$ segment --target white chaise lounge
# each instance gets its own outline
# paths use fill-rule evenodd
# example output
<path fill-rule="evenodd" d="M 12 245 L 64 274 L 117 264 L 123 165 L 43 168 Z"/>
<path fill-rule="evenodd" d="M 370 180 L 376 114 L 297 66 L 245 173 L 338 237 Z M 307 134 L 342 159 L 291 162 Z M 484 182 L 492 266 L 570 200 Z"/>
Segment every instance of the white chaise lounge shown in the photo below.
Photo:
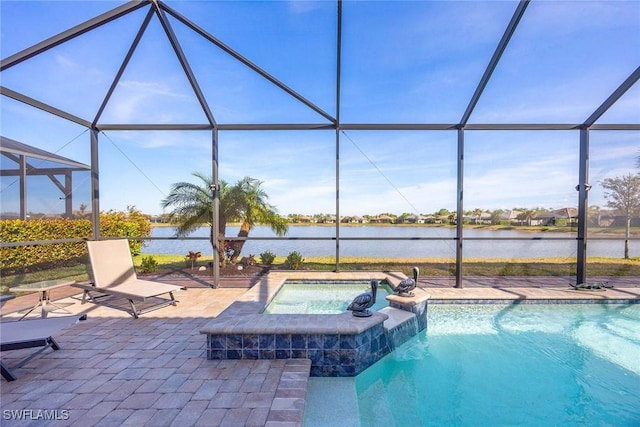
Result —
<path fill-rule="evenodd" d="M 93 303 L 100 303 L 99 298 L 113 296 L 125 298 L 129 301 L 134 319 L 141 314 L 169 305 L 176 305 L 176 301 L 173 293 L 186 288 L 181 286 L 138 279 L 134 267 L 127 239 L 119 239 L 117 240 L 88 241 L 87 244 L 91 268 L 92 283 L 88 284 L 77 283 L 72 286 L 84 289 L 82 303 L 86 302 L 87 296 Z M 150 302 L 151 305 L 139 310 L 134 303 L 137 302 Z"/>
<path fill-rule="evenodd" d="M 7 321 L 0 322 L 0 351 L 4 352 L 8 351 L 28 348 L 43 347 L 29 356 L 16 365 L 10 368 L 0 359 L 0 367 L 1 375 L 8 381 L 15 381 L 17 378 L 13 370 L 21 367 L 48 348 L 57 350 L 61 348 L 52 336 L 61 330 L 82 320 L 86 319 L 86 315 L 74 315 L 61 317 L 5 322 Z"/>

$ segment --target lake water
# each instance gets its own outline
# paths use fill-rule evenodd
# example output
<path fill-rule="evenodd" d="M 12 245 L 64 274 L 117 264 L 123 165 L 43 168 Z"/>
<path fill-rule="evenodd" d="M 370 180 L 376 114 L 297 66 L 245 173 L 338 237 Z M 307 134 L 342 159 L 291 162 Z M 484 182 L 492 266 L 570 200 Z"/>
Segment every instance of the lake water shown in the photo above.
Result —
<path fill-rule="evenodd" d="M 391 258 L 455 258 L 456 241 L 451 240 L 455 235 L 455 228 L 414 226 L 346 226 L 340 228 L 340 238 L 376 238 L 381 240 L 340 241 L 339 254 L 344 257 L 349 256 Z M 464 229 L 464 238 L 496 239 L 515 238 L 535 239 L 540 238 L 565 238 L 569 240 L 464 240 L 462 255 L 466 258 L 509 258 L 564 257 L 575 260 L 577 244 L 574 233 L 535 233 L 512 230 L 496 230 Z M 242 251 L 243 255 L 257 255 L 268 250 L 279 256 L 286 256 L 293 251 L 299 252 L 303 257 L 334 256 L 336 252 L 336 240 L 329 240 L 335 237 L 335 226 L 302 226 L 290 225 L 287 237 L 296 240 L 251 240 L 246 242 Z M 143 249 L 144 254 L 186 254 L 190 251 L 200 251 L 204 255 L 212 255 L 212 247 L 208 241 L 209 227 L 202 227 L 189 236 L 204 238 L 208 240 L 160 240 L 148 241 Z M 624 241 L 593 240 L 588 242 L 588 256 L 622 258 L 624 254 Z M 153 227 L 151 237 L 175 238 L 175 227 Z M 250 238 L 269 238 L 276 237 L 269 227 L 259 226 L 251 230 Z M 630 257 L 640 257 L 640 241 L 633 239 L 630 243 Z M 237 236 L 239 226 L 228 226 L 226 236 Z M 328 240 L 309 240 L 312 238 L 322 238 Z M 421 240 L 417 239 L 443 239 L 439 240 Z M 395 239 L 415 239 L 413 240 L 392 240 Z"/>

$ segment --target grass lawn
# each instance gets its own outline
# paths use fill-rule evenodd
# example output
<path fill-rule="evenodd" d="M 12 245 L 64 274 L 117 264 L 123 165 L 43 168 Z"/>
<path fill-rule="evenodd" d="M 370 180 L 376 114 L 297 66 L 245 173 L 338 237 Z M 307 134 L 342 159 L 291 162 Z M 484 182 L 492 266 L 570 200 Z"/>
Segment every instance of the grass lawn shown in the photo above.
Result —
<path fill-rule="evenodd" d="M 467 276 L 572 276 L 576 274 L 575 260 L 571 258 L 537 258 L 533 259 L 464 259 L 463 274 Z M 421 276 L 455 276 L 455 259 L 395 258 L 391 259 L 375 258 L 340 257 L 340 271 L 401 271 L 410 276 L 413 265 L 419 267 Z M 72 267 L 56 268 L 42 271 L 2 276 L 0 283 L 0 294 L 7 294 L 10 287 L 45 280 L 64 278 L 70 280 L 85 281 L 89 279 L 86 265 L 77 265 Z M 640 257 L 628 260 L 609 258 L 589 258 L 587 268 L 589 276 L 640 276 Z M 158 264 L 157 271 L 184 270 L 192 274 L 197 271 L 197 267 L 208 265 L 213 257 L 202 257 L 198 259 L 192 271 L 190 262 L 181 255 L 147 255 L 134 257 L 134 264 L 138 270 L 144 258 L 151 256 Z M 335 271 L 335 257 L 309 257 L 304 259 L 301 269 L 315 271 Z M 284 269 L 285 257 L 276 257 L 271 269 Z M 209 271 L 198 274 L 211 274 Z"/>

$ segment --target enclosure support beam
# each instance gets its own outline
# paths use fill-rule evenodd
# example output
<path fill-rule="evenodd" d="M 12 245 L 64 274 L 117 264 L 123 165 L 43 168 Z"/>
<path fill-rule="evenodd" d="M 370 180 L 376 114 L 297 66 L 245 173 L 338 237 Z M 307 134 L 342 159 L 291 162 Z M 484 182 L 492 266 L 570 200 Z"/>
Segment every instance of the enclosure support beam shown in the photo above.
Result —
<path fill-rule="evenodd" d="M 590 186 L 588 183 L 589 173 L 589 129 L 581 129 L 580 134 L 579 159 L 579 183 L 576 188 L 578 191 L 578 218 L 577 251 L 577 261 L 576 284 L 584 283 L 586 279 L 587 243 L 586 235 L 587 231 L 588 207 L 588 193 Z"/>
<path fill-rule="evenodd" d="M 335 139 L 335 175 L 336 213 L 335 234 L 336 232 L 335 247 L 335 272 L 340 272 L 340 196 L 339 192 L 340 182 L 340 139 L 339 130 L 336 130 Z"/>
<path fill-rule="evenodd" d="M 43 41 L 11 56 L 5 59 L 0 62 L 0 72 L 9 68 L 72 39 L 119 18 L 148 4 L 148 1 L 141 1 L 137 0 L 126 3 L 98 16 Z"/>
<path fill-rule="evenodd" d="M 336 120 L 330 115 L 295 91 L 255 64 L 225 44 L 203 29 L 164 3 L 160 3 L 161 8 L 188 27 L 207 40 L 215 45 L 250 69 L 257 73 L 314 111 L 319 114 L 330 122 L 335 124 Z"/>
<path fill-rule="evenodd" d="M 462 288 L 463 269 L 463 219 L 463 206 L 464 154 L 464 128 L 460 128 L 458 131 L 458 139 L 457 148 L 458 152 L 457 165 L 457 191 L 456 226 L 456 285 L 455 283 L 456 288 Z"/>
<path fill-rule="evenodd" d="M 100 210 L 99 177 L 99 164 L 98 141 L 98 130 L 92 128 L 91 133 L 90 145 L 91 163 L 91 208 L 93 240 L 99 240 L 100 236 Z"/>
<path fill-rule="evenodd" d="M 341 89 L 341 55 L 342 33 L 342 0 L 337 0 L 337 26 L 336 49 L 336 111 L 335 148 L 335 157 L 336 155 L 335 166 L 336 206 L 336 236 L 335 249 L 336 253 L 335 264 L 335 271 L 340 272 L 340 185 L 340 113 L 341 101 L 340 97 Z"/>
<path fill-rule="evenodd" d="M 156 13 L 174 51 L 190 84 L 199 103 L 207 119 L 212 126 L 216 125 L 215 119 L 212 112 L 192 70 L 182 48 L 168 19 L 162 8 L 158 7 L 158 3 L 153 3 L 156 9 Z"/>
<path fill-rule="evenodd" d="M 303 130 L 332 130 L 338 128 L 342 131 L 355 130 L 391 131 L 416 130 L 435 130 L 456 131 L 460 125 L 454 124 L 402 123 L 384 123 L 380 124 L 346 123 L 340 122 L 339 126 L 334 124 L 316 123 L 265 123 L 243 124 L 239 123 L 215 124 L 218 129 L 224 131 L 255 131 L 288 130 L 294 131 Z M 151 130 L 159 130 L 163 131 L 180 130 L 194 131 L 203 130 L 211 130 L 213 126 L 205 123 L 199 124 L 131 124 L 103 123 L 95 126 L 104 131 Z M 584 125 L 575 123 L 561 124 L 519 124 L 486 123 L 482 124 L 468 124 L 464 126 L 466 130 L 507 130 L 511 131 L 520 130 L 580 130 Z M 589 128 L 595 130 L 640 130 L 640 124 L 595 124 Z"/>
<path fill-rule="evenodd" d="M 85 127 L 89 128 L 91 123 L 81 118 L 42 102 L 36 100 L 23 94 L 2 86 L 0 86 L 0 94 L 6 96 L 24 104 L 34 107 L 51 114 L 73 122 Z"/>
<path fill-rule="evenodd" d="M 93 120 L 92 127 L 96 127 L 99 120 L 106 106 L 115 90 L 141 39 L 154 13 L 153 9 L 150 9 L 147 14 L 131 45 L 112 82 Z"/>
<path fill-rule="evenodd" d="M 73 217 L 73 192 L 72 177 L 72 173 L 69 171 L 65 173 L 64 195 L 65 207 L 65 215 L 68 219 Z"/>
<path fill-rule="evenodd" d="M 589 128 L 616 102 L 640 79 L 640 67 L 637 67 L 627 79 L 601 104 L 583 124 L 583 128 Z"/>
<path fill-rule="evenodd" d="M 483 75 L 460 121 L 460 125 L 465 126 L 491 77 L 499 61 L 518 25 L 528 5 L 529 0 L 521 0 L 518 5 L 489 63 L 485 70 Z"/>
<path fill-rule="evenodd" d="M 26 180 L 27 176 L 26 172 L 27 164 L 26 160 L 26 156 L 20 154 L 19 158 L 20 178 L 19 186 L 20 184 L 20 217 L 22 220 L 26 220 Z"/>
<path fill-rule="evenodd" d="M 220 286 L 220 257 L 219 238 L 220 216 L 220 206 L 219 193 L 220 195 L 219 180 L 218 129 L 214 128 L 212 132 L 212 192 L 213 200 L 212 213 L 212 227 L 211 236 L 213 248 L 213 263 L 212 267 L 213 283 L 213 287 L 216 288 Z"/>

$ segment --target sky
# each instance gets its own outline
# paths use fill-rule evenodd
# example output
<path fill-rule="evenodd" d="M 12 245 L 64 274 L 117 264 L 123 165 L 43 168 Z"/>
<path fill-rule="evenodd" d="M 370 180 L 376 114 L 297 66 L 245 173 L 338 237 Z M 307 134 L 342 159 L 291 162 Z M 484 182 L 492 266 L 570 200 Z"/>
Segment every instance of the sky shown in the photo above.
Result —
<path fill-rule="evenodd" d="M 343 6 L 339 112 L 336 100 L 336 3 L 329 1 L 169 1 L 165 3 L 308 101 L 312 109 L 172 17 L 168 18 L 217 124 L 326 124 L 339 114 L 342 124 L 409 123 L 458 124 L 518 3 L 513 1 L 344 1 Z M 231 184 L 248 175 L 261 181 L 271 203 L 282 214 L 335 214 L 338 192 L 340 215 L 424 213 L 456 208 L 457 168 L 457 131 L 381 131 L 343 130 L 305 131 L 219 131 L 219 176 Z M 640 65 L 640 1 L 550 1 L 532 0 L 470 118 L 469 124 L 580 124 Z M 464 144 L 464 209 L 559 208 L 577 206 L 579 131 L 478 131 L 466 130 Z M 99 136 L 100 210 L 123 210 L 132 205 L 148 214 L 162 214 L 161 202 L 175 182 L 196 182 L 192 172 L 211 173 L 213 156 L 210 131 L 102 131 Z M 1 85 L 92 122 L 149 9 L 145 7 L 1 72 Z M 207 124 L 207 119 L 158 21 L 154 15 L 97 123 L 104 124 Z M 99 1 L 0 1 L 0 55 L 3 59 L 124 3 Z M 0 134 L 89 165 L 91 157 L 89 133 L 85 128 L 2 96 L 0 100 Z M 607 206 L 600 183 L 604 178 L 639 172 L 635 164 L 640 152 L 639 131 L 590 131 L 589 205 Z M 47 178 L 31 178 L 28 185 L 28 211 L 58 213 L 65 211 L 62 195 Z M 596 124 L 638 124 L 640 120 L 640 84 L 636 83 Z M 2 177 L 2 212 L 17 211 L 19 191 L 15 178 Z M 73 178 L 74 209 L 90 202 L 89 173 L 76 173 Z M 16 167 L 3 156 L 2 169 Z"/>

